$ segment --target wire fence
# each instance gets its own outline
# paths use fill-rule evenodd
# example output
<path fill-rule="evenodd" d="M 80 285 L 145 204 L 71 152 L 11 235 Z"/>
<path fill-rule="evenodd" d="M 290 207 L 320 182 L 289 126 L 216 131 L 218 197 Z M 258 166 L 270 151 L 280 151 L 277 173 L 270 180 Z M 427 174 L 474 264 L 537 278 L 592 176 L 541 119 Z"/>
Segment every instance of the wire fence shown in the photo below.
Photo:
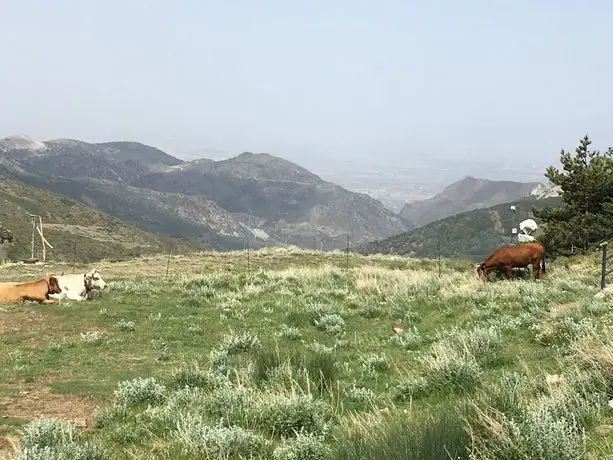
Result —
<path fill-rule="evenodd" d="M 92 265 L 101 261 L 112 262 L 127 261 L 139 258 L 155 257 L 155 261 L 163 259 L 164 265 L 161 270 L 165 276 L 169 275 L 172 267 L 173 256 L 186 255 L 193 251 L 185 249 L 179 251 L 175 243 L 171 244 L 165 249 L 134 250 L 119 257 L 104 255 L 92 254 L 87 245 L 72 243 L 69 250 L 64 249 L 60 257 L 56 257 L 53 251 L 47 251 L 47 261 L 54 263 L 60 262 L 74 273 L 88 265 Z M 425 240 L 430 250 L 407 253 L 397 250 L 392 246 L 376 252 L 381 255 L 390 255 L 405 259 L 425 259 L 436 264 L 438 275 L 441 276 L 443 267 L 447 261 L 453 260 L 472 268 L 472 264 L 484 260 L 492 251 L 506 243 L 488 245 L 487 250 L 462 251 L 441 236 Z M 340 238 L 336 238 L 334 250 L 329 248 L 329 240 L 319 237 L 314 238 L 312 247 L 297 248 L 320 256 L 320 264 L 332 261 L 323 259 L 334 257 L 334 264 L 348 269 L 357 263 L 361 265 L 366 262 L 357 259 L 364 255 L 372 255 L 373 251 L 365 251 L 362 242 L 354 243 L 348 233 L 344 237 L 344 247 L 339 247 Z M 212 251 L 217 253 L 232 252 L 234 260 L 231 265 L 250 274 L 264 268 L 272 268 L 268 261 L 263 264 L 261 256 L 255 256 L 254 252 L 266 248 L 252 248 L 250 240 L 246 240 L 244 248 L 225 251 Z M 607 245 L 602 245 L 603 258 L 601 264 L 600 288 L 606 287 L 606 278 L 613 270 L 608 268 L 613 255 L 607 254 Z M 11 262 L 24 263 L 25 259 L 9 261 L 7 257 L 0 257 L 0 264 Z M 546 255 L 546 265 L 551 265 L 552 260 Z M 37 247 L 36 256 L 42 256 L 41 249 Z M 0 256 L 3 255 L 1 244 L 0 246 Z M 159 266 L 155 272 L 161 271 Z"/>
<path fill-rule="evenodd" d="M 247 274 L 251 276 L 261 271 L 274 270 L 281 268 L 310 266 L 315 267 L 331 264 L 348 271 L 353 268 L 371 264 L 400 269 L 411 267 L 411 261 L 417 260 L 418 265 L 423 269 L 435 271 L 440 279 L 449 269 L 472 271 L 476 262 L 482 261 L 495 249 L 469 254 L 447 255 L 442 241 L 437 246 L 437 252 L 428 254 L 400 254 L 391 252 L 372 254 L 363 254 L 356 251 L 349 236 L 345 238 L 345 248 L 331 250 L 299 247 L 287 248 L 270 246 L 256 249 L 249 247 L 228 251 L 207 251 L 200 256 L 190 251 L 177 251 L 176 245 L 169 245 L 165 251 L 149 251 L 123 257 L 100 259 L 80 256 L 81 252 L 77 244 L 72 245 L 71 257 L 56 258 L 48 255 L 46 264 L 61 266 L 64 273 L 78 273 L 99 267 L 103 263 L 107 268 L 117 262 L 127 262 L 134 261 L 134 265 L 140 265 L 137 271 L 167 278 L 191 270 L 196 270 L 202 273 L 210 271 L 221 270 Z M 609 267 L 613 256 L 608 249 L 608 242 L 601 245 L 601 262 L 598 268 L 594 267 L 594 284 L 600 283 L 601 290 L 606 287 L 607 276 L 613 271 L 613 267 Z M 525 266 L 523 269 L 514 269 L 514 277 L 528 277 L 528 271 Z M 23 264 L 25 262 L 12 260 L 7 265 Z M 550 267 L 553 260 L 546 257 L 546 265 Z M 228 259 L 222 260 L 224 253 L 228 253 Z M 44 271 L 40 261 L 32 267 L 39 266 Z M 376 256 L 364 258 L 364 255 Z M 394 257 L 387 259 L 388 254 Z"/>
<path fill-rule="evenodd" d="M 317 242 L 319 247 L 296 247 L 296 252 L 292 249 L 280 247 L 267 247 L 254 249 L 247 240 L 244 248 L 226 251 L 209 251 L 201 256 L 202 260 L 196 263 L 193 251 L 178 250 L 176 244 L 169 244 L 165 250 L 150 251 L 134 253 L 120 257 L 93 257 L 86 247 L 73 242 L 68 252 L 64 251 L 61 257 L 54 257 L 53 251 L 48 251 L 46 262 L 51 265 L 58 264 L 64 273 L 77 273 L 99 267 L 101 263 L 134 261 L 135 265 L 141 265 L 143 271 L 142 264 L 135 259 L 145 260 L 147 265 L 156 276 L 170 277 L 187 269 L 208 270 L 202 267 L 208 265 L 215 271 L 215 266 L 228 265 L 223 269 L 245 273 L 249 276 L 262 270 L 274 270 L 280 267 L 319 266 L 330 264 L 346 270 L 356 267 L 371 264 L 390 266 L 396 268 L 405 268 L 411 260 L 420 259 L 427 264 L 422 267 L 436 271 L 438 277 L 442 277 L 449 259 L 455 259 L 457 268 L 465 267 L 467 271 L 473 268 L 472 262 L 484 259 L 483 251 L 473 254 L 450 255 L 445 253 L 445 245 L 439 238 L 436 242 L 436 252 L 427 254 L 400 254 L 393 251 L 384 251 L 377 254 L 364 254 L 360 251 L 361 243 L 353 243 L 350 235 L 344 235 L 344 248 L 325 249 L 326 240 L 319 238 Z M 30 263 L 34 266 L 41 266 L 41 259 L 37 263 L 31 260 L 24 259 L 12 262 L 23 264 Z M 390 259 L 365 259 L 363 255 L 395 256 Z M 230 253 L 224 262 L 217 258 L 225 253 Z M 296 256 L 295 260 L 287 259 L 292 257 Z M 40 251 L 34 253 L 40 255 Z M 300 253 L 306 257 L 300 257 Z"/>
<path fill-rule="evenodd" d="M 354 242 L 348 233 L 341 238 L 327 239 L 319 237 L 313 238 L 313 245 L 286 243 L 285 246 L 294 246 L 307 251 L 326 254 L 340 252 L 345 253 L 347 261 L 352 256 L 376 254 L 399 256 L 409 258 L 432 259 L 458 259 L 478 261 L 484 258 L 502 244 L 496 244 L 486 249 L 476 249 L 461 250 L 454 244 L 442 238 L 431 238 L 423 242 L 427 249 L 419 248 L 412 252 L 405 251 L 402 245 L 391 245 L 385 248 L 381 246 L 378 250 L 374 251 L 367 246 L 367 242 L 360 241 Z M 0 263 L 20 261 L 52 261 L 71 262 L 75 264 L 90 263 L 102 260 L 128 260 L 141 257 L 163 254 L 171 255 L 193 253 L 192 249 L 184 248 L 178 251 L 175 243 L 168 245 L 166 249 L 158 247 L 154 248 L 135 247 L 130 250 L 117 252 L 110 250 L 93 249 L 87 242 L 63 242 L 62 247 L 57 250 L 47 249 L 45 255 L 39 245 L 34 247 L 31 253 L 29 247 L 27 255 L 23 250 L 11 254 L 10 247 L 0 245 Z M 250 240 L 246 240 L 241 251 L 245 254 L 247 268 L 251 265 L 252 252 L 271 247 L 283 247 L 284 245 L 260 245 L 253 247 Z M 217 249 L 217 252 L 241 252 L 240 248 Z M 396 246 L 400 246 L 397 251 Z"/>

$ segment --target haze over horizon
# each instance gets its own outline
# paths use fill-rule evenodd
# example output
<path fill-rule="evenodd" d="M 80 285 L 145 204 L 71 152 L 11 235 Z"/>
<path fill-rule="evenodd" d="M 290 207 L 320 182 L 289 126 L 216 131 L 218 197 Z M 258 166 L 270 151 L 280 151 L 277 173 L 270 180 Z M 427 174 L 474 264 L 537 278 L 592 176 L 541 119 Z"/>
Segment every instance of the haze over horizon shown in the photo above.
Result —
<path fill-rule="evenodd" d="M 276 1 L 184 1 L 175 3 L 135 0 L 128 3 L 26 0 L 3 5 L 0 38 L 6 71 L 0 73 L 0 84 L 3 90 L 0 137 L 21 132 L 40 140 L 67 137 L 93 142 L 128 140 L 152 145 L 176 155 L 199 149 L 215 149 L 236 154 L 243 151 L 267 152 L 307 165 L 318 159 L 411 163 L 417 160 L 444 158 L 490 163 L 557 164 L 560 148 L 572 150 L 586 132 L 592 139 L 594 148 L 606 149 L 612 141 L 613 99 L 608 82 L 613 65 L 607 56 L 613 55 L 613 6 L 602 1 L 533 3 L 523 0 L 501 7 L 480 0 L 461 5 L 441 0 L 412 6 L 402 1 L 313 1 L 307 5 Z"/>

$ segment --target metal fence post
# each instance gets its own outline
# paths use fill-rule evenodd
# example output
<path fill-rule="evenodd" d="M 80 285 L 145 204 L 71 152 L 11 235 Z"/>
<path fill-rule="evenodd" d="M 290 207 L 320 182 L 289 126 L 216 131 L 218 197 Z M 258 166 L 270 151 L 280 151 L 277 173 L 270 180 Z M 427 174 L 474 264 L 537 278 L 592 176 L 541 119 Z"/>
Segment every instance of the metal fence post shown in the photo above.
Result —
<path fill-rule="evenodd" d="M 349 268 L 349 256 L 350 240 L 350 236 L 348 233 L 346 236 L 346 270 L 350 269 Z"/>
<path fill-rule="evenodd" d="M 441 275 L 441 239 L 440 232 L 439 230 L 437 237 L 438 235 L 438 276 L 440 279 Z"/>
<path fill-rule="evenodd" d="M 169 270 L 169 266 L 172 252 L 172 243 L 169 244 L 169 249 L 167 261 L 166 268 L 166 277 L 168 277 Z"/>
<path fill-rule="evenodd" d="M 607 250 L 608 242 L 604 242 L 600 244 L 602 253 L 601 262 L 601 289 L 604 289 L 606 286 L 606 280 L 607 270 L 606 266 L 607 258 Z"/>

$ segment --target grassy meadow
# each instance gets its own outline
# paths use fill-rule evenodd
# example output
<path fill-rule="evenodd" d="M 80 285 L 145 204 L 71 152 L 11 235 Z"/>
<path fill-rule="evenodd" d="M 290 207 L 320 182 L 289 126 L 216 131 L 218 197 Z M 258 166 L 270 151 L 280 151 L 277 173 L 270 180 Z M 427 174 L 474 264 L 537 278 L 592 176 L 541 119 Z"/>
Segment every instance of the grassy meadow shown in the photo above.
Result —
<path fill-rule="evenodd" d="M 548 266 L 545 278 L 536 282 L 526 279 L 479 282 L 469 261 L 432 261 L 383 256 L 350 256 L 348 268 L 345 255 L 289 249 L 266 249 L 250 253 L 249 271 L 245 252 L 215 253 L 172 257 L 168 269 L 165 256 L 96 264 L 110 287 L 107 292 L 96 292 L 94 300 L 46 306 L 36 304 L 0 305 L 0 458 L 31 459 L 346 459 L 613 459 L 613 407 L 613 337 L 610 293 L 599 295 L 597 258 L 559 259 Z M 41 266 L 0 265 L 0 280 L 33 279 L 41 274 Z M 48 272 L 81 272 L 94 266 L 54 265 L 43 267 Z"/>

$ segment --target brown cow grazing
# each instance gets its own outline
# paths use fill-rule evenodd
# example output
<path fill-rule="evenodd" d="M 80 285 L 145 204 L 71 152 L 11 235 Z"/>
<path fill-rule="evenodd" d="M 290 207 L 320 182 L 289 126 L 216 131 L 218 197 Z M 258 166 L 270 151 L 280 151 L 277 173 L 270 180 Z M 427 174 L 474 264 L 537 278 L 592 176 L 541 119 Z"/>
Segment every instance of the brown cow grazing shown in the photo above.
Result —
<path fill-rule="evenodd" d="M 531 242 L 529 243 L 524 243 L 514 246 L 506 246 L 498 248 L 491 253 L 482 263 L 476 265 L 478 275 L 480 279 L 485 280 L 489 272 L 498 269 L 504 269 L 508 278 L 511 276 L 513 267 L 526 267 L 532 263 L 532 276 L 534 280 L 538 279 L 540 276 L 542 261 L 542 272 L 545 273 L 544 245 L 540 242 Z"/>
<path fill-rule="evenodd" d="M 0 302 L 6 302 L 15 303 L 28 300 L 38 302 L 44 304 L 58 303 L 57 300 L 48 299 L 50 294 L 58 294 L 62 292 L 57 279 L 55 275 L 47 275 L 43 278 L 35 281 L 22 282 L 18 283 L 14 282 L 10 282 L 0 283 Z"/>

